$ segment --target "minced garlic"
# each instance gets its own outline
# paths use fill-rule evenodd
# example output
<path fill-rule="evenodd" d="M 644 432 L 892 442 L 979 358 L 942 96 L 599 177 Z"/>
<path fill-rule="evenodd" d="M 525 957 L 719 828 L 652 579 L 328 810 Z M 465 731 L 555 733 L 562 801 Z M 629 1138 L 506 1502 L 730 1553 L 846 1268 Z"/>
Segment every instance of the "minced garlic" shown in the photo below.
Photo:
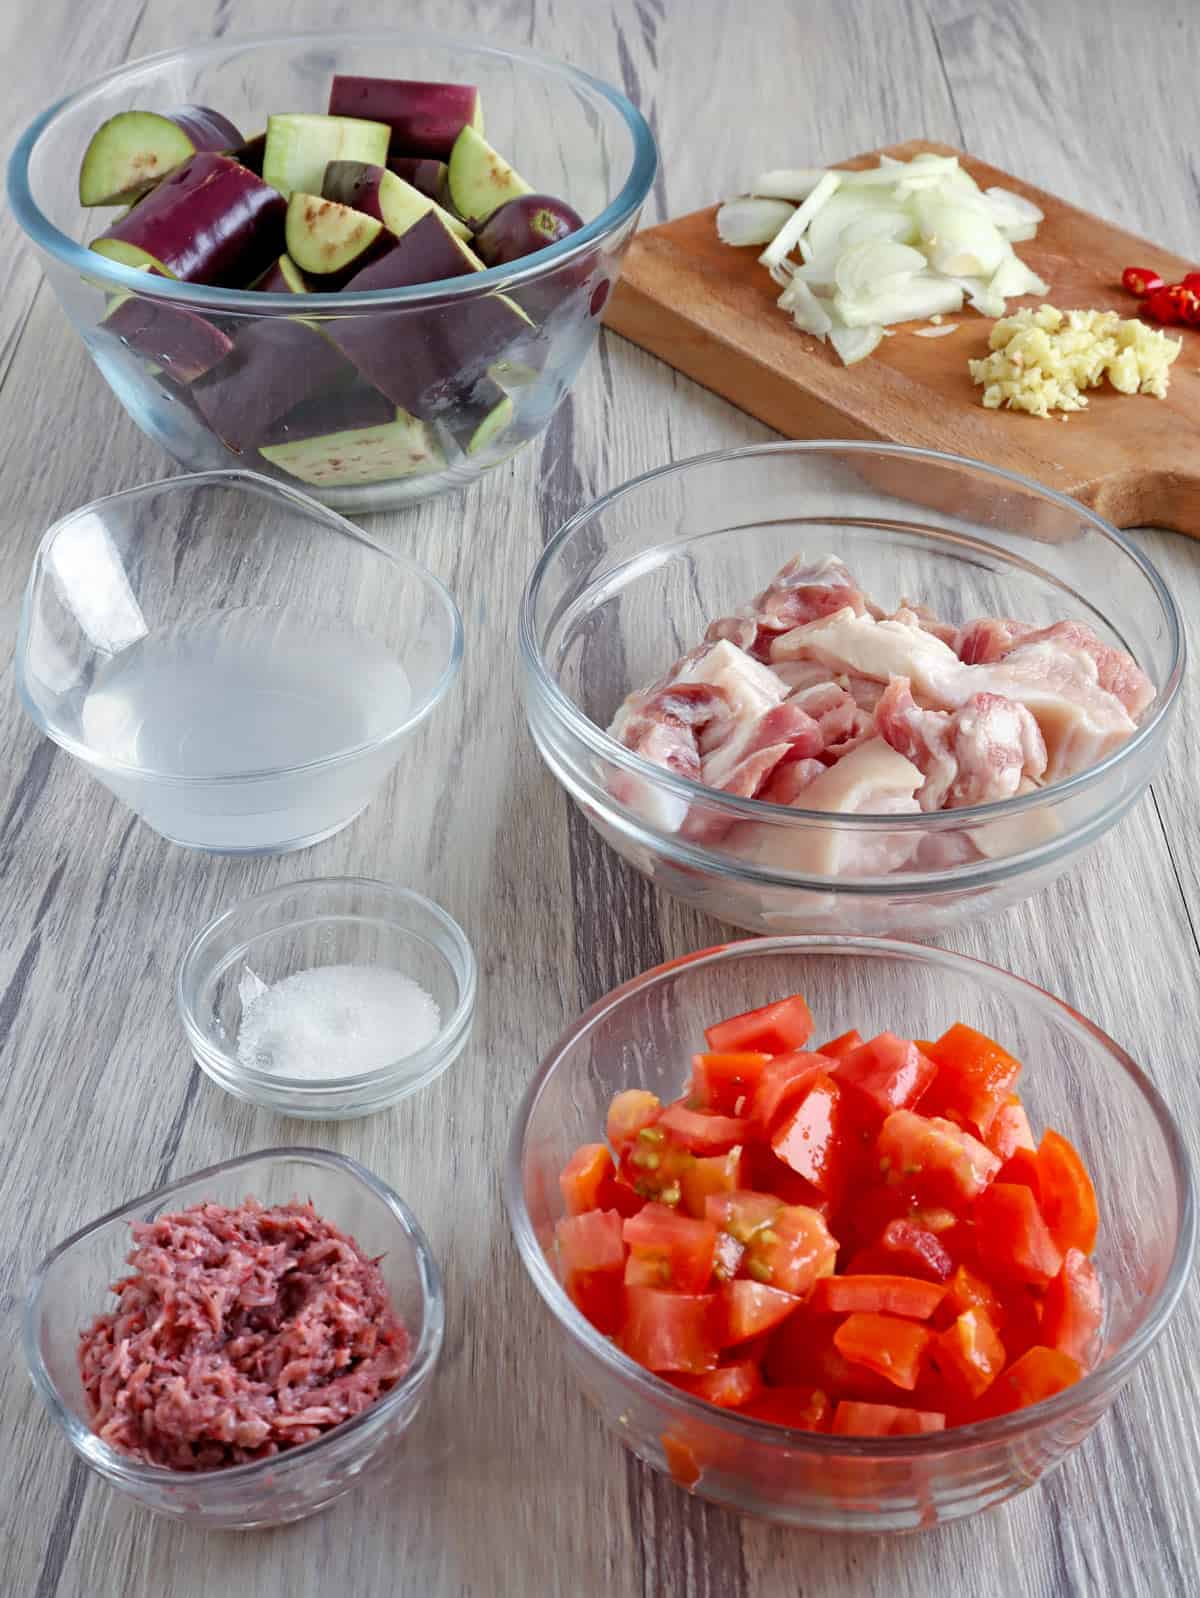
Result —
<path fill-rule="evenodd" d="M 1146 393 L 1162 398 L 1167 394 L 1170 366 L 1178 356 L 1182 344 L 1136 319 L 1123 319 L 1115 312 L 1090 309 L 1064 312 L 1045 304 L 1036 310 L 1025 308 L 996 322 L 989 339 L 990 355 L 968 361 L 972 380 L 983 388 L 982 404 L 987 408 L 1006 407 L 1046 418 L 1053 411 L 1079 411 L 1088 405 L 1082 389 L 1098 387 L 1106 377 L 1122 393 Z"/>

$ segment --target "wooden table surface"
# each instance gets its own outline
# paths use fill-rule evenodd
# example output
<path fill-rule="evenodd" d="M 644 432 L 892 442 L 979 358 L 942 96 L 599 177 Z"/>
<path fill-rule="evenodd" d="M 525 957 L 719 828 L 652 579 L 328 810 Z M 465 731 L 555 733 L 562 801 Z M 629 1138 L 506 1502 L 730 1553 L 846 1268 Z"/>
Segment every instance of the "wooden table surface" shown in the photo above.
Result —
<path fill-rule="evenodd" d="M 540 545 L 581 502 L 654 464 L 769 433 L 617 338 L 606 336 L 543 438 L 468 493 L 371 523 L 450 582 L 467 622 L 463 680 L 432 724 L 427 767 L 402 770 L 354 827 L 316 849 L 279 860 L 220 860 L 171 848 L 151 834 L 24 721 L 8 679 L 0 703 L 0 1317 L 0 1589 L 16 1598 L 276 1598 L 604 1594 L 608 1598 L 766 1598 L 770 1595 L 1163 1598 L 1200 1593 L 1200 1305 L 1191 1287 L 1168 1333 L 1083 1449 L 1040 1487 L 980 1519 L 903 1540 L 792 1535 L 694 1502 L 626 1455 L 578 1398 L 547 1317 L 516 1257 L 500 1207 L 498 1172 L 513 1107 L 537 1058 L 585 1004 L 650 964 L 719 939 L 720 929 L 657 895 L 592 837 L 540 764 L 521 723 L 513 624 L 522 583 Z M 29 1388 L 16 1337 L 20 1297 L 35 1262 L 57 1238 L 135 1193 L 224 1156 L 286 1142 L 315 1142 L 353 1154 L 397 1186 L 422 1218 L 445 1271 L 451 1319 L 441 1368 L 404 1477 L 365 1485 L 311 1523 L 260 1534 L 204 1534 L 142 1514 L 75 1464 Z M 435 26 L 543 48 L 622 86 L 655 125 L 664 158 L 645 220 L 689 212 L 771 164 L 814 164 L 917 135 L 954 143 L 1190 256 L 1200 255 L 1200 160 L 1195 147 L 1200 17 L 1193 0 L 728 0 L 414 0 L 402 13 Z M 387 876 L 431 893 L 465 924 L 480 956 L 482 986 L 474 1041 L 451 1074 L 392 1113 L 349 1125 L 297 1123 L 231 1101 L 193 1067 L 173 1010 L 172 977 L 185 942 L 220 907 L 273 883 L 344 872 Z M 1189 686 L 1159 781 L 1119 830 L 1041 898 L 948 941 L 1038 981 L 1095 1019 L 1148 1066 L 1198 1154 L 1200 719 Z M 10 217 L 0 216 L 0 460 L 5 504 L 0 621 L 8 638 L 39 533 L 65 509 L 172 469 L 120 411 L 64 320 Z M 40 0 L 4 8 L 0 32 L 9 138 L 47 101 L 127 58 L 211 34 L 385 17 L 382 7 L 300 0 Z M 1200 544 L 1149 530 L 1138 535 L 1190 615 L 1200 609 Z"/>

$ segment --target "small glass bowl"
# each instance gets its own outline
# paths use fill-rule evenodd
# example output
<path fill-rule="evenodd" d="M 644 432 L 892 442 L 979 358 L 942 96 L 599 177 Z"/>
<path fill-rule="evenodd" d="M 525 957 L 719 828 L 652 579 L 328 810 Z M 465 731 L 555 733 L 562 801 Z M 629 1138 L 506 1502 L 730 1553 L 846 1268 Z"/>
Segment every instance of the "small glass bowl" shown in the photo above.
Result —
<path fill-rule="evenodd" d="M 181 1020 L 199 1066 L 228 1093 L 261 1106 L 303 1119 L 351 1119 L 384 1110 L 441 1075 L 462 1052 L 470 1033 L 476 997 L 476 961 L 460 926 L 436 904 L 416 892 L 366 878 L 325 878 L 278 887 L 236 904 L 204 927 L 185 953 L 177 975 L 176 998 Z M 240 981 L 246 971 L 271 985 L 300 970 L 347 964 L 382 966 L 403 971 L 435 999 L 442 1021 L 438 1035 L 423 1048 L 368 1072 L 316 1079 L 286 1076 L 242 1065 L 235 1050 L 242 1014 Z"/>
<path fill-rule="evenodd" d="M 246 1155 L 188 1175 L 99 1218 L 52 1249 L 35 1272 L 25 1301 L 23 1331 L 25 1353 L 36 1391 L 78 1456 L 98 1475 L 147 1509 L 207 1529 L 249 1529 L 299 1520 L 319 1511 L 347 1492 L 361 1474 L 386 1462 L 421 1407 L 438 1359 L 444 1332 L 444 1300 L 440 1274 L 426 1239 L 410 1210 L 392 1189 L 351 1158 L 318 1149 L 277 1148 Z M 136 1462 L 114 1450 L 91 1430 L 77 1363 L 79 1333 L 113 1301 L 109 1286 L 126 1274 L 131 1224 L 205 1200 L 236 1206 L 251 1195 L 265 1204 L 307 1198 L 321 1215 L 352 1236 L 369 1257 L 377 1257 L 395 1309 L 409 1329 L 412 1362 L 402 1380 L 369 1409 L 308 1444 L 250 1464 L 202 1472 L 184 1472 Z"/>
<path fill-rule="evenodd" d="M 804 1529 L 883 1532 L 918 1529 L 972 1515 L 1022 1492 L 1078 1446 L 1161 1335 L 1185 1287 L 1195 1243 L 1196 1206 L 1187 1153 L 1175 1120 L 1147 1076 L 1113 1040 L 1062 1002 L 1013 974 L 949 951 L 869 938 L 787 937 L 728 944 L 657 967 L 616 989 L 591 1008 L 551 1049 L 517 1111 L 504 1177 L 506 1204 L 522 1260 L 552 1315 L 574 1374 L 606 1424 L 647 1464 L 696 1478 L 694 1492 L 728 1507 Z M 1101 1217 L 1095 1260 L 1105 1291 L 1101 1360 L 1076 1385 L 1044 1402 L 1002 1417 L 923 1436 L 856 1438 L 791 1429 L 716 1408 L 648 1372 L 597 1331 L 566 1296 L 552 1265 L 554 1226 L 564 1209 L 557 1176 L 576 1146 L 601 1137 L 612 1094 L 636 1086 L 673 1098 L 686 1078 L 701 1025 L 799 991 L 807 995 L 821 1038 L 855 1024 L 866 1037 L 886 1029 L 934 1037 L 959 1018 L 995 1037 L 1027 1063 L 1019 1086 L 1036 1132 L 1053 1125 L 1078 1147 L 1096 1183 Z"/>

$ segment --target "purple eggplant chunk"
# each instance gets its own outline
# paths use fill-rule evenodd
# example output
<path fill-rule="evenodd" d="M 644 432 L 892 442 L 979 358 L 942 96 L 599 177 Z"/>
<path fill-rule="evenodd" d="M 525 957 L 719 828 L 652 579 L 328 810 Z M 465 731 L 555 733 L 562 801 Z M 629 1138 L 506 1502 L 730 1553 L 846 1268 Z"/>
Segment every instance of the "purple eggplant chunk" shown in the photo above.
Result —
<path fill-rule="evenodd" d="M 130 203 L 150 190 L 163 177 L 194 154 L 209 152 L 224 153 L 243 143 L 241 133 L 226 117 L 207 107 L 187 105 L 166 113 L 129 110 L 111 117 L 94 133 L 85 153 L 79 173 L 79 202 L 88 207 Z"/>
<path fill-rule="evenodd" d="M 482 127 L 482 110 L 477 88 L 467 85 L 340 75 L 333 78 L 328 109 L 330 115 L 361 118 L 389 124 L 392 130 L 390 150 L 398 155 L 424 157 L 439 161 L 447 161 L 452 146 L 464 126 Z"/>
<path fill-rule="evenodd" d="M 445 162 L 429 158 L 405 156 L 389 156 L 388 168 L 420 192 L 445 208 L 448 196 L 448 169 Z"/>
<path fill-rule="evenodd" d="M 227 152 L 234 159 L 261 178 L 267 137 L 265 129 L 245 140 L 241 144 Z"/>
<path fill-rule="evenodd" d="M 311 286 L 289 256 L 285 254 L 279 258 L 259 277 L 249 285 L 251 291 L 262 292 L 302 294 L 312 292 Z"/>
<path fill-rule="evenodd" d="M 493 213 L 476 233 L 473 248 L 488 267 L 507 264 L 539 251 L 565 238 L 583 226 L 582 218 L 565 202 L 546 194 L 529 194 L 509 200 Z"/>
<path fill-rule="evenodd" d="M 354 368 L 322 334 L 306 322 L 284 317 L 264 319 L 249 324 L 237 335 L 230 355 L 192 387 L 193 399 L 212 430 L 233 452 L 244 453 L 256 447 L 279 419 L 311 396 L 347 386 L 354 378 Z"/>
<path fill-rule="evenodd" d="M 320 437 L 343 431 L 382 425 L 395 419 L 396 405 L 379 391 L 357 381 L 351 386 L 334 392 L 324 391 L 302 401 L 279 418 L 263 434 L 262 445 L 271 446 Z"/>
<path fill-rule="evenodd" d="M 163 180 L 155 190 L 93 242 L 91 249 L 125 264 L 147 266 L 186 281 L 222 286 L 240 286 L 252 280 L 284 252 L 285 202 L 280 194 L 231 157 L 203 153 L 189 160 Z"/>
<path fill-rule="evenodd" d="M 136 353 L 152 362 L 180 384 L 191 384 L 220 363 L 233 349 L 233 342 L 212 323 L 186 310 L 153 302 L 131 295 L 118 301 L 108 313 L 102 325 Z"/>
<path fill-rule="evenodd" d="M 376 392 L 360 385 L 339 395 L 318 395 L 282 418 L 259 448 L 262 457 L 278 470 L 316 487 L 343 488 L 433 472 L 443 468 L 446 462 L 431 428 Z"/>

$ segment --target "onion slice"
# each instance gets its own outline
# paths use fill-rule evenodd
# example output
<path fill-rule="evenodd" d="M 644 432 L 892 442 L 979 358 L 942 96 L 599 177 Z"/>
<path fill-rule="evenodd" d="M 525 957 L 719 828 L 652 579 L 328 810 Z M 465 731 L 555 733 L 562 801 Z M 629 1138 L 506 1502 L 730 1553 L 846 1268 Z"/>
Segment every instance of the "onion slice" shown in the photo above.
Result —
<path fill-rule="evenodd" d="M 718 210 L 716 220 L 718 236 L 724 243 L 740 247 L 765 245 L 774 239 L 793 213 L 794 207 L 789 203 L 781 200 L 747 196 L 727 200 Z"/>
<path fill-rule="evenodd" d="M 862 327 L 834 327 L 830 334 L 830 340 L 845 366 L 852 365 L 870 355 L 883 339 L 885 330 L 880 325 L 872 324 Z"/>

